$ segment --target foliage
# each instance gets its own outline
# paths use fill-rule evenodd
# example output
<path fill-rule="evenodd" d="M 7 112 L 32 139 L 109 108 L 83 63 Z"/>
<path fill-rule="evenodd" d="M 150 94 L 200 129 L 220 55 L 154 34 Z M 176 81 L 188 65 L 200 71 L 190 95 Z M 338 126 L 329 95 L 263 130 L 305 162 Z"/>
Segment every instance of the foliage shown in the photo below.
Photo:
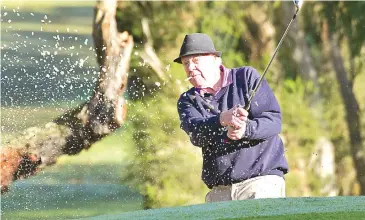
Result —
<path fill-rule="evenodd" d="M 201 156 L 197 149 L 190 144 L 186 137 L 179 128 L 179 122 L 177 116 L 175 101 L 160 94 L 145 102 L 137 101 L 130 106 L 129 121 L 128 125 L 133 129 L 134 149 L 130 152 L 131 158 L 131 164 L 126 168 L 127 173 L 124 180 L 132 186 L 137 187 L 145 197 L 144 208 L 153 208 L 182 205 L 202 202 L 206 190 L 200 178 L 201 166 Z"/>
<path fill-rule="evenodd" d="M 312 156 L 316 154 L 315 142 L 326 134 L 321 121 L 317 120 L 313 113 L 313 108 L 318 108 L 318 106 L 312 106 L 308 99 L 314 91 L 313 83 L 304 81 L 299 78 L 295 81 L 290 79 L 285 80 L 281 88 L 277 93 L 282 111 L 283 123 L 282 134 L 287 151 L 286 155 L 288 156 L 290 170 L 287 176 L 287 195 L 298 196 L 310 192 L 310 194 L 320 196 L 319 192 L 322 187 L 321 179 L 316 176 L 316 172 L 313 172 L 313 167 L 304 165 L 310 163 Z"/>
<path fill-rule="evenodd" d="M 364 16 L 360 15 L 359 12 L 365 10 L 365 4 L 362 2 L 332 2 L 329 4 L 317 4 L 319 15 L 319 19 L 323 27 L 329 26 L 322 32 L 329 37 L 338 36 L 333 42 L 341 48 L 340 55 L 344 61 L 342 61 L 345 68 L 343 71 L 348 76 L 345 76 L 349 83 L 337 81 L 337 85 L 332 82 L 332 89 L 334 84 L 341 92 L 342 100 L 338 100 L 338 97 L 328 97 L 334 102 L 328 106 L 327 113 L 327 117 L 331 117 L 337 126 L 331 127 L 333 141 L 340 144 L 336 157 L 338 163 L 343 163 L 347 161 L 347 157 L 352 156 L 353 160 L 357 167 L 357 173 L 361 175 L 363 164 L 359 166 L 357 161 L 365 161 L 356 155 L 364 154 L 365 149 L 364 140 L 361 133 L 364 128 L 361 124 L 361 109 L 357 109 L 357 105 L 362 106 L 361 101 L 356 99 L 356 92 L 354 86 L 358 77 L 364 73 L 363 64 L 364 59 L 363 50 L 365 44 L 364 29 L 360 26 L 364 21 Z M 355 97 L 344 97 L 344 85 L 354 92 Z M 339 173 L 341 173 L 344 179 L 348 179 L 346 169 L 339 169 Z M 357 114 L 352 116 L 347 107 L 354 107 Z M 364 181 L 360 182 L 363 194 L 364 186 Z M 346 104 L 346 100 L 353 100 L 351 105 Z M 325 49 L 326 39 L 324 36 L 324 42 L 322 46 Z M 354 189 L 358 188 L 356 183 Z M 332 105 L 334 103 L 339 105 Z M 339 71 L 337 70 L 337 76 Z"/>
<path fill-rule="evenodd" d="M 233 67 L 245 63 L 245 57 L 243 53 L 239 50 L 240 46 L 240 39 L 242 34 L 245 30 L 245 26 L 243 22 L 239 23 L 235 22 L 238 20 L 242 20 L 244 16 L 244 10 L 237 10 L 237 7 L 234 8 L 234 4 L 231 2 L 201 2 L 201 10 L 196 22 L 198 27 L 197 32 L 205 33 L 212 37 L 213 42 L 215 43 L 215 47 L 223 52 L 223 56 L 226 66 Z M 233 10 L 238 13 L 230 13 L 231 16 L 224 16 Z M 209 13 L 213 11 L 216 13 Z"/>
<path fill-rule="evenodd" d="M 131 61 L 131 70 L 129 76 L 129 81 L 128 96 L 133 100 L 138 100 L 149 97 L 154 95 L 156 88 L 156 82 L 162 83 L 160 79 L 154 74 L 152 69 L 140 56 L 144 49 L 144 45 L 147 40 L 143 32 L 141 23 L 142 19 L 147 19 L 152 39 L 153 48 L 158 55 L 162 62 L 166 64 L 165 69 L 169 69 L 173 59 L 171 57 L 176 56 L 177 53 L 175 48 L 180 46 L 180 41 L 176 40 L 182 38 L 186 32 L 190 32 L 194 26 L 194 22 L 187 22 L 190 20 L 194 21 L 193 12 L 197 9 L 187 2 L 136 2 L 120 1 L 118 4 L 116 19 L 117 18 L 118 29 L 121 31 L 127 31 L 133 34 L 135 43 L 134 54 Z M 168 81 L 175 78 L 176 74 L 174 71 L 172 76 L 170 75 L 170 79 L 164 79 Z M 171 74 L 167 70 L 166 74 Z M 179 22 L 180 20 L 185 22 Z"/>
<path fill-rule="evenodd" d="M 321 18 L 329 22 L 329 31 L 338 33 L 342 37 L 348 38 L 348 44 L 350 51 L 349 57 L 354 57 L 360 54 L 361 48 L 365 41 L 364 35 L 365 31 L 363 28 L 363 23 L 365 22 L 365 18 L 362 13 L 365 9 L 365 2 L 332 2 L 326 5 L 322 5 L 320 12 Z"/>

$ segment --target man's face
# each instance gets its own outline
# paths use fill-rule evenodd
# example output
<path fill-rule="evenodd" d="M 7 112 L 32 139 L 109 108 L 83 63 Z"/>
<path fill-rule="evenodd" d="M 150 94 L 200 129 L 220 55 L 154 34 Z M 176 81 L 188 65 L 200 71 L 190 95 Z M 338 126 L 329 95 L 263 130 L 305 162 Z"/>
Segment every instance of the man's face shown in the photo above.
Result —
<path fill-rule="evenodd" d="M 219 67 L 221 63 L 220 59 L 213 54 L 201 54 L 197 55 L 186 56 L 181 58 L 184 69 L 187 75 L 187 77 L 191 77 L 189 81 L 194 87 L 199 88 L 212 88 L 219 82 L 220 78 L 220 71 Z"/>

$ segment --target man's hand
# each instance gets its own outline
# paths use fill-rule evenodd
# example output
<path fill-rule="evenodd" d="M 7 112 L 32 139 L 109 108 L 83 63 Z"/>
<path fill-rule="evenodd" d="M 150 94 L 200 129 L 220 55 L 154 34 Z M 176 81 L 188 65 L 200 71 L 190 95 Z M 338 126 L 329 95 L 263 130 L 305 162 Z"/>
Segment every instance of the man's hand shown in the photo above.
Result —
<path fill-rule="evenodd" d="M 220 122 L 222 126 L 227 127 L 225 126 L 232 127 L 235 129 L 239 129 L 246 126 L 245 122 L 248 120 L 248 113 L 244 108 L 240 107 L 234 107 L 226 111 L 223 111 L 220 115 Z"/>
<path fill-rule="evenodd" d="M 235 127 L 229 126 L 227 128 L 227 134 L 228 138 L 230 138 L 232 140 L 237 140 L 241 139 L 244 135 L 246 130 L 246 123 L 245 121 L 243 126 L 242 124 L 242 127 L 238 129 L 233 128 Z"/>

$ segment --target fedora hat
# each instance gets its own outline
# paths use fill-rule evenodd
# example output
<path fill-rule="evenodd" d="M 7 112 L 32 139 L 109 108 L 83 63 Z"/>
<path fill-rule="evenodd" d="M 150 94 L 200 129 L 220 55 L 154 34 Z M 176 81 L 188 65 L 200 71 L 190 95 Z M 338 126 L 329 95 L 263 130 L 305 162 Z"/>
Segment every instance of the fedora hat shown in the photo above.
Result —
<path fill-rule="evenodd" d="M 183 43 L 181 47 L 179 57 L 173 61 L 181 64 L 181 58 L 184 56 L 192 55 L 197 54 L 205 54 L 209 53 L 210 54 L 214 54 L 219 57 L 222 55 L 222 52 L 215 49 L 212 39 L 206 34 L 200 33 L 192 33 L 194 34 L 189 34 L 185 36 Z"/>

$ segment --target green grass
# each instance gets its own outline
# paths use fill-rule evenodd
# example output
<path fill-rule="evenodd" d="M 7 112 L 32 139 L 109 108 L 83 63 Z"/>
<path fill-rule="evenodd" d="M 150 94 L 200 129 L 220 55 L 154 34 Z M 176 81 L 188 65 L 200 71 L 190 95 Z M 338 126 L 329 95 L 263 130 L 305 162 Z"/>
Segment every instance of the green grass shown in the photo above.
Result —
<path fill-rule="evenodd" d="M 115 214 L 127 211 L 138 210 L 142 209 L 142 195 L 126 186 L 122 185 L 121 180 L 125 166 L 129 161 L 127 153 L 128 147 L 131 143 L 130 135 L 128 135 L 129 130 L 120 130 L 93 145 L 89 150 L 84 150 L 80 154 L 73 156 L 69 156 L 65 155 L 60 157 L 56 165 L 46 168 L 37 175 L 24 180 L 17 181 L 11 185 L 11 191 L 1 197 L 1 201 L 2 219 L 68 219 L 95 216 L 105 214 Z"/>
<path fill-rule="evenodd" d="M 48 9 L 52 9 L 59 7 L 71 7 L 90 6 L 94 6 L 96 2 L 97 1 L 90 1 L 92 0 L 87 1 L 85 0 L 73 1 L 69 0 L 63 1 L 59 0 L 55 1 L 39 0 L 33 0 L 32 3 L 34 4 L 29 4 L 29 0 L 3 0 L 1 5 L 5 5 L 8 8 L 15 8 L 19 7 L 24 10 L 25 9 L 32 11 L 38 11 L 43 12 Z"/>
<path fill-rule="evenodd" d="M 50 185 L 44 184 L 31 184 L 27 181 L 20 181 L 13 185 L 13 192 L 2 196 L 2 219 L 65 219 L 76 218 L 99 215 L 107 213 L 119 213 L 125 211 L 137 210 L 141 209 L 142 198 L 138 192 L 133 191 L 127 187 L 114 184 L 54 184 Z"/>
<path fill-rule="evenodd" d="M 1 107 L 1 130 L 2 142 L 4 143 L 13 136 L 27 128 L 35 126 L 39 126 L 48 123 L 61 114 L 66 111 L 66 108 L 61 108 L 63 107 L 58 108 L 52 107 L 45 108 L 39 107 L 26 106 L 22 107 Z M 18 120 L 20 115 L 22 120 Z"/>
<path fill-rule="evenodd" d="M 337 212 L 333 213 L 315 213 L 301 214 L 289 215 L 271 216 L 251 217 L 248 219 L 265 219 L 270 220 L 268 219 L 277 220 L 295 220 L 314 219 L 318 220 L 331 219 L 352 219 L 357 220 L 364 219 L 364 216 L 365 212 Z M 245 219 L 243 218 L 235 218 L 238 219 Z"/>
<path fill-rule="evenodd" d="M 63 24 L 52 24 L 42 25 L 42 30 L 42 32 L 46 32 L 55 34 L 56 33 L 61 33 L 65 34 L 70 33 L 74 35 L 84 35 L 91 34 L 92 28 L 92 22 L 90 19 L 90 23 L 89 25 L 81 26 L 77 25 L 69 24 L 66 26 Z M 18 22 L 16 23 L 11 25 L 7 24 L 7 28 L 11 26 L 12 29 L 20 31 L 33 31 L 35 30 L 40 31 L 41 29 L 41 25 L 39 24 L 32 23 L 28 22 Z"/>
<path fill-rule="evenodd" d="M 33 31 L 40 31 L 41 27 L 43 32 L 58 33 L 87 34 L 91 35 L 92 26 L 93 20 L 92 21 L 93 8 L 95 5 L 96 1 L 32 1 L 32 4 L 29 4 L 29 1 L 19 1 L 21 0 L 10 1 L 2 1 L 2 14 L 7 13 L 3 18 L 2 26 L 1 29 L 9 29 L 10 25 L 12 30 Z"/>
<path fill-rule="evenodd" d="M 5 9 L 2 7 L 1 42 L 1 49 L 2 57 L 1 64 L 2 68 L 1 97 L 1 107 L 16 106 L 27 106 L 31 105 L 40 107 L 49 106 L 57 107 L 58 103 L 67 103 L 67 106 L 71 106 L 76 102 L 85 101 L 91 94 L 98 76 L 98 71 L 91 33 L 93 20 L 93 4 L 86 2 L 76 3 L 77 7 L 70 1 L 65 2 L 59 1 L 54 2 L 44 1 L 30 4 L 23 1 L 4 2 Z"/>
<path fill-rule="evenodd" d="M 365 219 L 365 197 L 333 197 L 329 198 L 296 198 L 274 199 L 266 199 L 222 202 L 189 206 L 172 208 L 166 208 L 151 210 L 139 211 L 123 213 L 118 215 L 106 215 L 88 218 L 93 220 L 134 219 L 157 219 L 161 220 L 166 219 L 240 219 L 274 219 L 278 220 L 295 219 L 350 219 Z"/>

